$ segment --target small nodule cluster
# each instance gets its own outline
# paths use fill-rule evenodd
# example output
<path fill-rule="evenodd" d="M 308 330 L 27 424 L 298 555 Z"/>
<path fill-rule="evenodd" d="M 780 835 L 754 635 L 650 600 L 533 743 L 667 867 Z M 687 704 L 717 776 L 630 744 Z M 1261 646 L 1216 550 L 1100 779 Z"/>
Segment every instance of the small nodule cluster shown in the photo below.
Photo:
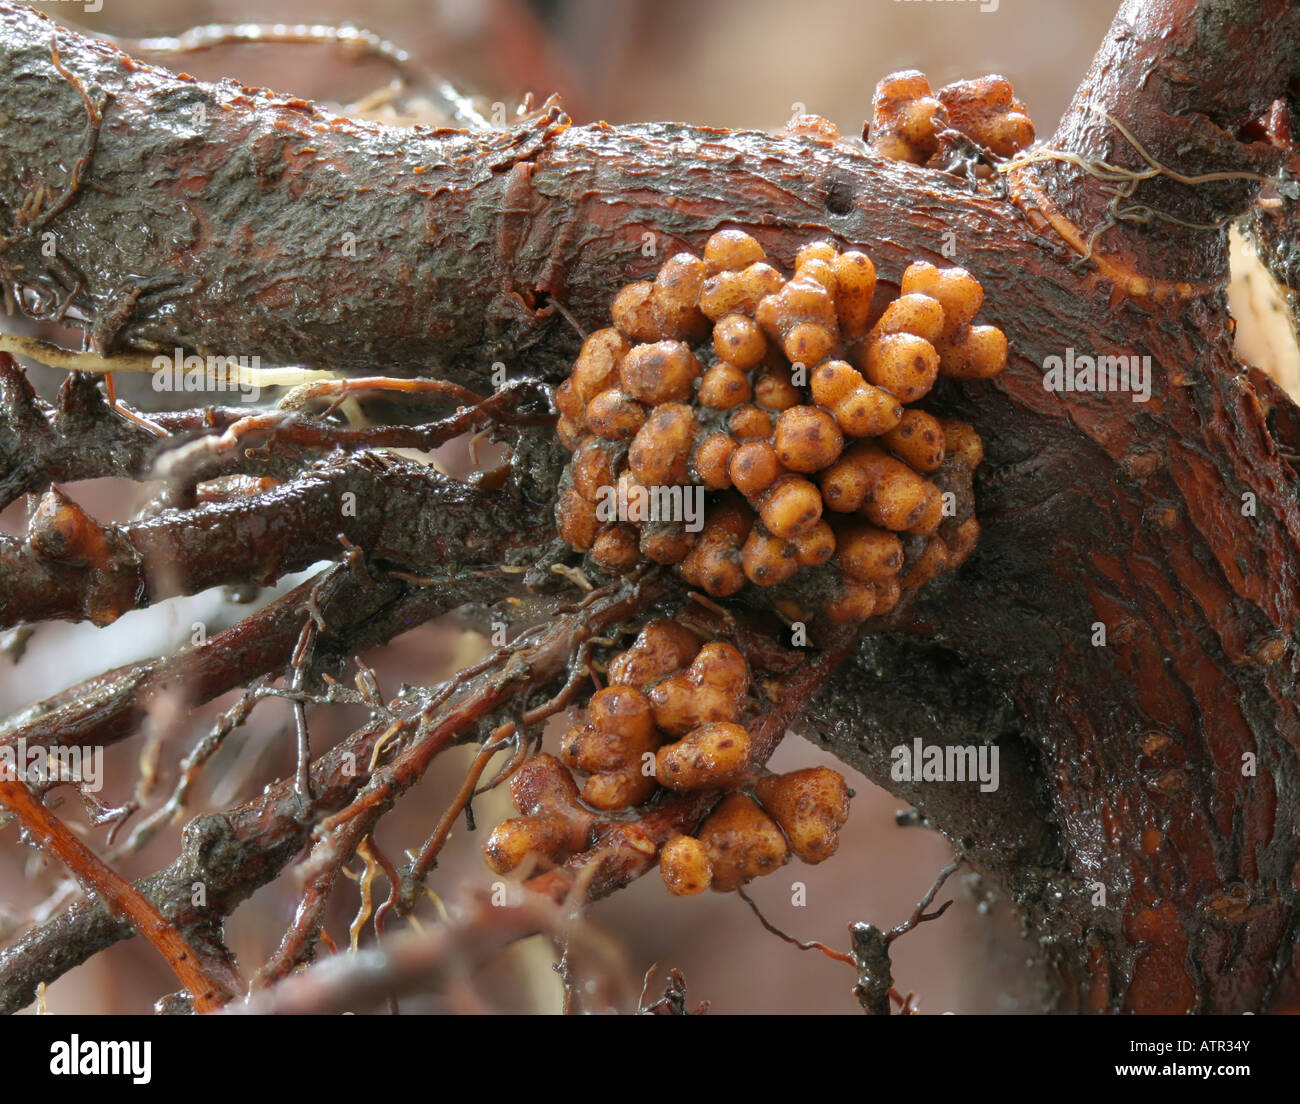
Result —
<path fill-rule="evenodd" d="M 981 285 L 965 269 L 915 262 L 903 272 L 898 297 L 878 297 L 875 265 L 867 255 L 818 240 L 800 249 L 789 280 L 769 264 L 759 241 L 739 230 L 723 230 L 710 237 L 700 257 L 680 252 L 665 263 L 654 280 L 625 286 L 612 303 L 613 327 L 590 334 L 557 397 L 559 439 L 574 453 L 563 480 L 557 512 L 560 536 L 607 572 L 627 572 L 645 560 L 673 566 L 685 581 L 715 597 L 731 597 L 749 584 L 772 589 L 769 601 L 792 619 L 824 613 L 835 621 L 858 620 L 892 609 L 906 586 L 937 574 L 914 571 L 920 559 L 953 567 L 973 548 L 978 529 L 967 502 L 952 487 L 956 467 L 978 463 L 973 429 L 907 406 L 925 397 L 941 376 L 985 380 L 1006 366 L 1007 346 L 1002 330 L 973 322 L 984 300 Z M 693 500 L 704 508 L 694 525 L 685 514 Z"/>
<path fill-rule="evenodd" d="M 563 738 L 560 755 L 570 768 L 590 773 L 581 795 L 588 804 L 600 810 L 615 810 L 642 803 L 660 785 L 679 791 L 716 787 L 736 779 L 749 765 L 750 742 L 746 730 L 736 722 L 747 699 L 750 678 L 745 660 L 735 647 L 725 642 L 701 643 L 693 632 L 669 620 L 656 620 L 647 625 L 631 648 L 614 659 L 607 668 L 609 685 L 591 697 L 587 723 L 570 729 Z"/>
<path fill-rule="evenodd" d="M 539 754 L 526 761 L 511 778 L 511 797 L 521 816 L 503 821 L 494 830 L 484 846 L 485 856 L 490 867 L 498 873 L 508 873 L 530 857 L 544 865 L 555 865 L 586 846 L 597 819 L 595 814 L 582 805 L 576 783 L 565 765 L 549 754 Z"/>
<path fill-rule="evenodd" d="M 511 783 L 512 798 L 521 815 L 501 822 L 483 847 L 490 867 L 505 874 L 530 858 L 544 865 L 554 865 L 591 845 L 600 817 L 646 803 L 660 786 L 670 791 L 729 790 L 695 837 L 676 834 L 661 851 L 661 870 L 672 893 L 685 896 L 710 887 L 725 891 L 785 864 L 791 853 L 812 864 L 831 856 L 848 812 L 848 791 L 841 776 L 823 767 L 776 777 L 753 764 L 750 736 L 740 721 L 749 699 L 750 677 L 744 657 L 731 643 L 702 641 L 694 632 L 673 621 L 659 618 L 646 625 L 631 647 L 611 660 L 607 667 L 608 685 L 591 696 L 585 722 L 571 727 L 562 738 L 559 758 L 546 754 L 534 756 L 517 771 Z M 581 787 L 573 772 L 587 775 Z"/>
<path fill-rule="evenodd" d="M 689 896 L 710 888 L 723 892 L 736 889 L 753 878 L 771 873 L 787 863 L 791 854 L 812 865 L 832 856 L 838 845 L 838 831 L 847 819 L 850 793 L 842 776 L 825 766 L 758 778 L 751 794 L 738 791 L 728 793 L 702 824 L 696 836 L 677 833 L 661 849 L 660 868 L 664 883 L 674 895 Z"/>
<path fill-rule="evenodd" d="M 737 721 L 748 698 L 750 683 L 747 664 L 737 648 L 725 642 L 703 643 L 695 633 L 671 620 L 659 619 L 647 624 L 631 647 L 611 660 L 607 668 L 608 685 L 591 697 L 585 723 L 570 728 L 561 739 L 560 758 L 539 755 L 519 770 L 512 782 L 512 795 L 522 816 L 499 824 L 484 848 L 490 865 L 501 874 L 513 869 L 529 854 L 552 864 L 583 848 L 597 815 L 641 805 L 661 786 L 678 791 L 714 788 L 733 782 L 750 767 L 749 733 Z M 580 789 L 573 776 L 574 770 L 587 776 Z"/>
<path fill-rule="evenodd" d="M 925 75 L 916 69 L 896 72 L 879 81 L 873 99 L 873 118 L 865 136 L 874 150 L 886 158 L 918 164 L 933 164 L 943 159 L 944 131 L 956 131 L 1000 159 L 1010 157 L 1032 144 L 1036 133 L 1023 103 L 1016 99 L 1010 81 L 999 75 L 954 82 L 933 92 Z"/>

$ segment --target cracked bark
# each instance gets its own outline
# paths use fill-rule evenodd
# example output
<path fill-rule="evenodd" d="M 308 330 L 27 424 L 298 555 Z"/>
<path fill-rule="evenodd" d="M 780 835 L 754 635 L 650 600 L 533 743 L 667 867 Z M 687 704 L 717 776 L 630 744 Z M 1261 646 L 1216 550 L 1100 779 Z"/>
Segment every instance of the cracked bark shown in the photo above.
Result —
<path fill-rule="evenodd" d="M 173 595 L 193 593 L 222 584 L 252 581 L 263 585 L 339 553 L 340 537 L 365 548 L 378 559 L 418 572 L 436 572 L 452 561 L 464 564 L 531 561 L 549 541 L 549 523 L 523 509 L 503 510 L 499 498 L 475 493 L 463 484 L 417 464 L 365 454 L 322 461 L 294 481 L 250 498 L 192 510 L 173 510 L 130 524 L 103 526 L 105 552 L 91 560 L 51 557 L 38 519 L 25 539 L 0 538 L 0 627 L 51 619 L 84 619 L 107 625 L 125 612 Z"/>
<path fill-rule="evenodd" d="M 642 234 L 655 233 L 660 251 L 698 247 L 721 224 L 744 226 L 785 266 L 801 242 L 823 235 L 870 252 L 887 285 L 915 258 L 941 263 L 945 231 L 986 291 L 985 316 L 1011 339 L 1011 368 L 990 385 L 942 384 L 928 406 L 974 423 L 987 448 L 976 489 L 982 544 L 956 578 L 927 590 L 906 618 L 866 637 L 843 675 L 829 682 L 800 724 L 842 758 L 921 807 L 943 830 L 984 850 L 983 870 L 1014 897 L 1045 950 L 1061 1007 L 1239 1012 L 1300 1002 L 1297 895 L 1300 885 L 1296 600 L 1300 515 L 1296 474 L 1283 452 L 1300 442 L 1294 406 L 1234 356 L 1225 305 L 1226 235 L 1161 219 L 1125 220 L 1100 235 L 1087 265 L 1069 243 L 1105 223 L 1112 199 L 1080 165 L 1043 160 L 1011 173 L 1008 199 L 975 193 L 951 176 L 873 158 L 858 145 L 671 125 L 570 127 L 556 109 L 503 133 L 396 131 L 335 118 L 303 101 L 180 79 L 60 30 L 28 10 L 0 5 L 0 104 L 12 156 L 0 163 L 4 287 L 33 313 L 67 312 L 103 351 L 189 348 L 346 370 L 429 373 L 479 387 L 496 359 L 513 375 L 557 377 L 577 345 L 555 302 L 589 327 L 603 318 L 614 289 L 660 263 L 641 255 Z M 1097 101 L 1159 161 L 1187 177 L 1216 173 L 1268 175 L 1294 162 L 1288 129 L 1260 139 L 1259 120 L 1296 85 L 1300 8 L 1284 0 L 1157 0 L 1126 4 L 1050 147 L 1142 171 L 1148 165 L 1118 129 L 1084 102 Z M 1005 750 L 1004 785 L 1024 799 L 991 807 L 950 786 L 902 791 L 888 778 L 888 747 L 918 735 L 937 741 L 997 739 Z M 1188 225 L 1258 214 L 1261 181 L 1238 176 L 1190 184 L 1166 175 L 1142 182 L 1133 201 Z M 1093 354 L 1151 356 L 1152 400 L 1042 389 L 1043 360 L 1071 347 Z M 58 210 L 95 112 L 103 116 L 80 191 Z M 1272 267 L 1285 278 L 1296 245 L 1293 226 L 1273 218 Z M 25 224 L 14 215 L 43 183 L 50 193 Z M 93 106 L 51 60 L 51 40 Z M 40 254 L 45 232 L 57 242 L 57 264 Z M 1090 645 L 1093 623 L 1107 625 L 1106 647 Z M 1242 775 L 1243 755 L 1257 756 L 1258 775 Z"/>

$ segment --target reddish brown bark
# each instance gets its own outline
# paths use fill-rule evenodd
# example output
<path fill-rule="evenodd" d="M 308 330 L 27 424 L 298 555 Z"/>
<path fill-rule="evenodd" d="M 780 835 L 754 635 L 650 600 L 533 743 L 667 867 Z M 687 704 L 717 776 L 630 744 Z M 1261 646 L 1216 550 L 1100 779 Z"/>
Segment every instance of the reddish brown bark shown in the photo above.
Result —
<path fill-rule="evenodd" d="M 836 753 L 917 805 L 972 852 L 1017 901 L 1052 966 L 1061 1006 L 1143 1010 L 1250 1011 L 1300 1002 L 1296 941 L 1300 874 L 1300 718 L 1295 699 L 1300 520 L 1296 473 L 1279 446 L 1294 447 L 1296 416 L 1287 399 L 1235 360 L 1225 302 L 1226 234 L 1204 227 L 1248 212 L 1264 181 L 1294 155 L 1277 129 L 1266 143 L 1256 123 L 1297 79 L 1300 8 L 1284 0 L 1164 0 L 1127 3 L 1050 147 L 1140 171 L 1149 168 L 1116 121 L 1169 171 L 1139 183 L 1118 208 L 1085 164 L 1041 159 L 1009 173 L 1005 200 L 941 173 L 879 160 L 856 144 L 672 126 L 569 127 L 555 110 L 504 133 L 397 132 L 335 119 L 302 102 L 184 81 L 58 31 L 59 52 L 95 106 L 50 60 L 51 24 L 0 5 L 0 94 L 20 155 L 0 169 L 0 195 L 10 214 L 0 260 L 7 289 L 35 311 L 76 310 L 102 349 L 194 347 L 346 369 L 428 371 L 477 386 L 497 358 L 515 375 L 557 375 L 577 343 L 554 302 L 591 327 L 603 319 L 614 289 L 725 224 L 749 228 L 782 265 L 812 236 L 867 250 L 891 292 L 909 261 L 957 259 L 986 289 L 985 317 L 1010 337 L 1011 368 L 990 384 L 944 384 L 930 406 L 975 424 L 988 452 L 976 489 L 983 541 L 963 571 L 868 636 L 800 722 Z M 996 738 L 1004 752 L 1004 782 L 1023 802 L 987 803 L 954 785 L 900 785 L 889 780 L 889 747 L 907 735 L 944 743 Z M 1151 357 L 1152 398 L 1045 391 L 1043 362 L 1066 352 Z M 12 218 L 36 179 L 52 187 L 40 225 L 58 236 L 60 265 L 42 260 L 38 236 Z M 96 112 L 104 115 L 86 177 L 103 186 L 58 209 L 58 194 Z M 156 237 L 121 236 L 111 263 L 87 225 L 109 234 L 157 197 Z M 1078 251 L 1111 213 L 1125 217 L 1095 237 L 1090 261 Z M 342 234 L 356 234 L 357 258 L 341 252 Z M 655 235 L 658 256 L 642 255 L 643 234 Z"/>
<path fill-rule="evenodd" d="M 152 902 L 103 863 L 94 852 L 49 811 L 24 781 L 14 778 L 7 767 L 0 766 L 0 805 L 17 816 L 26 831 L 53 857 L 63 862 L 86 888 L 111 905 L 112 910 L 127 919 L 138 933 L 150 941 L 193 995 L 196 1011 L 213 1011 L 235 994 L 230 984 L 232 977 L 223 961 L 206 961 L 162 915 Z"/>

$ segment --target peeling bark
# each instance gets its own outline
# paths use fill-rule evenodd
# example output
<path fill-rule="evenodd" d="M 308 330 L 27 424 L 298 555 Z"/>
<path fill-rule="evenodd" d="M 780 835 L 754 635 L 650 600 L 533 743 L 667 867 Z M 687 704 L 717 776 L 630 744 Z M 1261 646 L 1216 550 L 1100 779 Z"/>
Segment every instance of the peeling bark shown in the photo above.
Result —
<path fill-rule="evenodd" d="M 982 869 L 1015 898 L 1051 965 L 1059 1006 L 1150 1011 L 1245 1011 L 1300 1002 L 1300 810 L 1297 605 L 1300 505 L 1291 457 L 1300 421 L 1288 399 L 1235 360 L 1225 299 L 1227 231 L 1211 227 L 1253 211 L 1269 176 L 1295 164 L 1288 129 L 1258 124 L 1297 85 L 1300 7 L 1286 0 L 1134 0 L 1126 4 L 1049 148 L 1082 160 L 1035 159 L 1008 173 L 1005 199 L 938 172 L 878 159 L 858 143 L 667 125 L 571 127 L 556 107 L 503 132 L 400 131 L 336 118 L 301 100 L 178 78 L 56 28 L 29 10 L 0 5 L 0 114 L 11 157 L 0 163 L 0 275 L 9 294 L 36 314 L 79 319 L 100 351 L 198 349 L 336 369 L 436 374 L 474 387 L 500 359 L 513 375 L 556 378 L 578 343 L 557 302 L 586 327 L 602 320 L 615 289 L 726 224 L 747 228 L 783 266 L 801 243 L 821 235 L 869 252 L 890 292 L 910 260 L 946 261 L 945 241 L 986 289 L 984 316 L 1010 337 L 1010 369 L 984 385 L 941 384 L 927 406 L 976 425 L 988 455 L 976 485 L 982 544 L 958 575 L 926 590 L 912 609 L 874 628 L 798 724 L 979 853 Z M 935 742 L 998 740 L 1007 799 L 993 804 L 954 786 L 901 788 L 889 778 L 889 748 L 916 736 Z M 1046 391 L 1043 364 L 1071 347 L 1081 354 L 1151 357 L 1151 397 Z M 1152 167 L 1116 121 L 1167 171 L 1137 181 L 1118 207 L 1095 174 L 1098 160 L 1142 174 Z M 1275 272 L 1293 271 L 1294 223 L 1273 220 Z M 41 256 L 43 233 L 55 235 L 57 259 Z M 641 255 L 644 233 L 656 235 L 658 257 Z"/>

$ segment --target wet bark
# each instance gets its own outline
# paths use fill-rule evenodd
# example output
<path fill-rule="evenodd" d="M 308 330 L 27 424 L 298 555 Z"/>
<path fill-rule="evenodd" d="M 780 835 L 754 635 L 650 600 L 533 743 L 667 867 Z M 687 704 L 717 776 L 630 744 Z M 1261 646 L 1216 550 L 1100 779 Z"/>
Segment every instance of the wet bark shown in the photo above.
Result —
<path fill-rule="evenodd" d="M 1299 76 L 1300 8 L 1283 0 L 1136 0 L 1125 6 L 1050 146 L 1085 161 L 1040 160 L 1008 173 L 1005 198 L 941 173 L 877 159 L 857 143 L 677 126 L 574 127 L 554 108 L 504 133 L 399 131 L 338 119 L 300 100 L 180 79 L 58 30 L 29 10 L 0 5 L 0 204 L 4 211 L 0 272 L 8 294 L 35 314 L 67 312 L 104 352 L 188 348 L 339 369 L 433 374 L 479 386 L 498 359 L 512 376 L 559 376 L 578 343 L 557 302 L 586 327 L 600 324 L 614 290 L 724 225 L 744 226 L 785 266 L 801 243 L 821 235 L 868 251 L 888 288 L 912 259 L 967 266 L 987 292 L 983 316 L 1010 337 L 1011 367 L 988 384 L 943 383 L 927 405 L 975 424 L 987 447 L 976 489 L 982 544 L 962 571 L 869 635 L 797 725 L 927 814 L 1017 901 L 1049 964 L 1059 1007 L 1243 1012 L 1300 1002 L 1297 895 L 1300 890 L 1300 717 L 1295 698 L 1300 527 L 1294 407 L 1265 378 L 1236 362 L 1226 307 L 1226 232 L 1216 224 L 1252 212 L 1271 175 L 1290 164 L 1289 132 L 1257 124 Z M 901 786 L 889 777 L 889 748 L 920 736 L 932 742 L 999 742 L 1007 800 L 987 801 L 958 784 Z M 1044 390 L 1044 362 L 1067 353 L 1150 357 L 1151 397 Z M 1142 173 L 1151 166 L 1116 121 L 1165 169 L 1117 201 L 1095 174 L 1098 159 Z M 56 258 L 42 256 L 43 234 L 54 234 Z M 1284 225 L 1275 252 L 1296 248 Z"/>

